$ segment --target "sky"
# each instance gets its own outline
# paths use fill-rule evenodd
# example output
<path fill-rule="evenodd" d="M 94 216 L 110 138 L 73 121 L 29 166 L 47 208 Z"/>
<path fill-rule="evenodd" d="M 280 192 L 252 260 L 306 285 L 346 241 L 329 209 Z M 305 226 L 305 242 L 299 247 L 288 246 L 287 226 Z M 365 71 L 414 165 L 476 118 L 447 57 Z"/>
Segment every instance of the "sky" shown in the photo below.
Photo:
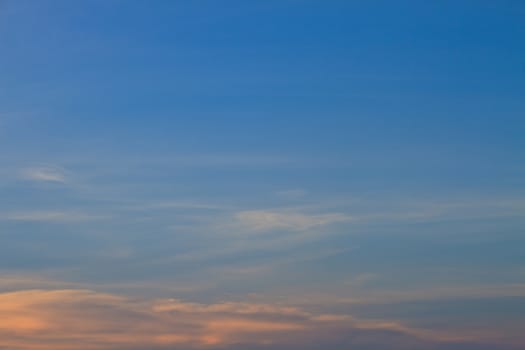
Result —
<path fill-rule="evenodd" d="M 153 0 L 0 0 L 0 350 L 300 350 L 513 350 L 525 348 L 525 117 L 525 2 L 518 0 L 370 0 Z"/>

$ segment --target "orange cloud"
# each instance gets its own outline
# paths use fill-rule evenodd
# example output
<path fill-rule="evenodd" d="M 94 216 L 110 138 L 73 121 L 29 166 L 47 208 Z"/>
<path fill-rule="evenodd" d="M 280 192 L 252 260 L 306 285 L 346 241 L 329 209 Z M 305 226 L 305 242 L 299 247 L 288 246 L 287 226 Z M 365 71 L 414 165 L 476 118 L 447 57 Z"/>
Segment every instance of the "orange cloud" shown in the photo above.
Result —
<path fill-rule="evenodd" d="M 452 340 L 431 332 L 411 329 L 394 322 L 362 322 L 345 315 L 314 314 L 298 308 L 276 305 L 233 302 L 209 304 L 190 303 L 175 299 L 163 300 L 137 300 L 125 297 L 84 290 L 30 290 L 0 294 L 0 349 L 19 350 L 67 350 L 170 349 L 179 348 L 192 349 L 268 347 L 272 349 L 283 348 L 301 348 L 305 345 L 338 342 L 347 346 L 353 342 L 380 342 L 383 346 L 376 349 L 396 349 L 390 340 L 393 336 L 400 348 L 415 343 L 422 349 L 430 349 L 430 345 L 446 340 Z"/>

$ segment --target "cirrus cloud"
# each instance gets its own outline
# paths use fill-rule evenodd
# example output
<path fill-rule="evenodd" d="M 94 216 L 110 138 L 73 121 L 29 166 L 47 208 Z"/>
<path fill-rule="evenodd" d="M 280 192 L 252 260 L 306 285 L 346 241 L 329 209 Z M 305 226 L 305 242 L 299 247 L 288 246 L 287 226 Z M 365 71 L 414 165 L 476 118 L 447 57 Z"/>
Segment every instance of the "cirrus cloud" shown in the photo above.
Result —
<path fill-rule="evenodd" d="M 36 167 L 34 168 L 30 168 L 23 170 L 22 174 L 24 178 L 29 180 L 42 182 L 65 183 L 66 181 L 66 176 L 63 170 L 55 167 Z"/>
<path fill-rule="evenodd" d="M 255 231 L 265 231 L 277 229 L 292 230 L 300 231 L 309 229 L 314 227 L 332 224 L 351 220 L 350 216 L 340 213 L 312 214 L 306 214 L 297 212 L 279 211 L 256 210 L 240 211 L 235 214 L 235 218 L 242 226 Z"/>

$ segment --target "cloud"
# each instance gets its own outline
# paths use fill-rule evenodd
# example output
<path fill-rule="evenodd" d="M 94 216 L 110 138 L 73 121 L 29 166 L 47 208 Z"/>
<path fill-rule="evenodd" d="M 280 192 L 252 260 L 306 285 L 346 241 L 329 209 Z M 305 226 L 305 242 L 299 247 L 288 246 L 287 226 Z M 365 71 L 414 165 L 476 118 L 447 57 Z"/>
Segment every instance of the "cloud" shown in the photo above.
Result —
<path fill-rule="evenodd" d="M 244 302 L 225 302 L 208 304 L 187 302 L 176 299 L 143 300 L 85 290 L 25 290 L 0 294 L 0 337 L 3 348 L 13 350 L 52 350 L 183 349 L 249 349 L 262 348 L 274 350 L 330 347 L 334 348 L 387 349 L 453 349 L 453 345 L 474 344 L 471 339 L 458 335 L 442 334 L 430 331 L 408 328 L 396 322 L 384 321 L 361 321 L 346 315 L 312 313 L 300 308 L 282 305 L 260 304 Z"/>
<path fill-rule="evenodd" d="M 340 213 L 316 214 L 312 215 L 294 212 L 275 211 L 255 210 L 251 210 L 249 211 L 242 211 L 235 214 L 235 219 L 243 226 L 252 230 L 259 231 L 267 231 L 276 229 L 293 230 L 306 230 L 314 227 L 352 220 L 350 216 Z"/>
<path fill-rule="evenodd" d="M 57 168 L 49 167 L 39 167 L 37 168 L 33 168 L 25 169 L 22 173 L 23 177 L 29 180 L 43 182 L 62 183 L 66 183 L 66 177 L 63 170 Z"/>
<path fill-rule="evenodd" d="M 46 278 L 40 276 L 35 274 L 25 274 L 15 273 L 17 274 L 10 273 L 0 272 L 0 291 L 4 292 L 8 290 L 30 289 L 49 288 L 78 288 L 79 283 L 69 282 Z"/>

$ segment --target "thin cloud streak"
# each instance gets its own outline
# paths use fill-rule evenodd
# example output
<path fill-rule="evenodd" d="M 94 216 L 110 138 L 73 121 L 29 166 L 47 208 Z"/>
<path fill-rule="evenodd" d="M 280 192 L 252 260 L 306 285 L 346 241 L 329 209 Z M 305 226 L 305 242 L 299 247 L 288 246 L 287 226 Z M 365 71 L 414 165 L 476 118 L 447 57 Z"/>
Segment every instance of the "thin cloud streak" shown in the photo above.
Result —
<path fill-rule="evenodd" d="M 8 213 L 0 214 L 0 220 L 17 221 L 25 221 L 29 222 L 33 221 L 38 222 L 81 222 L 86 221 L 99 220 L 108 218 L 107 216 L 95 215 L 88 214 L 77 212 L 53 211 L 28 211 L 26 212 L 12 212 Z"/>
<path fill-rule="evenodd" d="M 339 303 L 347 301 L 351 303 L 374 304 L 384 304 L 404 302 L 424 301 L 449 300 L 466 298 L 470 299 L 483 298 L 523 297 L 525 297 L 525 284 L 513 283 L 515 284 L 489 285 L 467 286 L 463 287 L 459 286 L 453 287 L 437 287 L 427 290 L 399 291 L 370 292 L 368 297 L 357 299 L 353 298 L 347 299 L 335 299 L 334 302 Z"/>
<path fill-rule="evenodd" d="M 340 213 L 316 214 L 311 215 L 302 213 L 278 211 L 254 210 L 242 211 L 235 214 L 235 218 L 239 224 L 253 231 L 265 231 L 277 229 L 292 230 L 296 230 L 300 231 L 309 229 L 320 226 L 343 222 L 347 222 L 353 220 L 350 216 Z"/>

